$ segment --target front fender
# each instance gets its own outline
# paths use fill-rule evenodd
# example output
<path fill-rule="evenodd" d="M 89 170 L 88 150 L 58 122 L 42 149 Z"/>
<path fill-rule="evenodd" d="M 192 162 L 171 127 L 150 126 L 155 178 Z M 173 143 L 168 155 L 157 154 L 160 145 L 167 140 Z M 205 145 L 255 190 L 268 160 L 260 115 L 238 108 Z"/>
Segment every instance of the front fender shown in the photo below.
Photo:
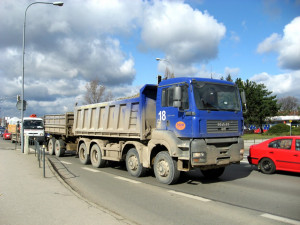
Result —
<path fill-rule="evenodd" d="M 163 130 L 156 130 L 152 132 L 152 137 L 148 145 L 150 151 L 148 152 L 151 152 L 153 148 L 157 145 L 162 145 L 166 147 L 170 155 L 170 156 L 178 158 L 179 157 L 181 157 L 186 154 L 184 154 L 183 149 L 189 150 L 189 140 L 182 140 L 175 136 L 174 132 Z"/>

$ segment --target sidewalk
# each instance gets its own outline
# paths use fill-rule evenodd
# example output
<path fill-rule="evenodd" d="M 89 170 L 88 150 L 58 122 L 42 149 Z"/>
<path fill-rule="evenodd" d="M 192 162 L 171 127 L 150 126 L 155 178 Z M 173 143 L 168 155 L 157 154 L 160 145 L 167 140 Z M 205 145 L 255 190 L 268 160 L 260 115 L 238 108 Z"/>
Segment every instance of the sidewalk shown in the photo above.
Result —
<path fill-rule="evenodd" d="M 43 178 L 43 168 L 39 168 L 37 159 L 33 153 L 26 155 L 21 153 L 20 150 L 10 150 L 0 146 L 0 224 L 3 225 L 49 225 L 90 225 L 105 224 L 118 225 L 131 223 L 120 216 L 96 205 L 88 202 L 79 196 L 62 183 L 52 172 L 46 162 L 46 178 Z"/>

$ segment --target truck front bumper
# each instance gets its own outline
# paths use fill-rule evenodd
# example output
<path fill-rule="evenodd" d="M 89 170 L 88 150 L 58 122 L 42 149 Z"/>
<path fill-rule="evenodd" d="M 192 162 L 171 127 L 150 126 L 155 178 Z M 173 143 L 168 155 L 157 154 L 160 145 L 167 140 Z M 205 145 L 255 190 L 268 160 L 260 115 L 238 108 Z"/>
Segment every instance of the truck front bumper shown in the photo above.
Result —
<path fill-rule="evenodd" d="M 217 166 L 227 165 L 233 163 L 237 163 L 243 160 L 244 148 L 244 142 L 242 138 L 222 138 L 218 139 L 214 138 L 215 139 L 196 139 L 192 140 L 190 146 L 191 156 L 191 167 L 199 167 L 212 165 Z"/>

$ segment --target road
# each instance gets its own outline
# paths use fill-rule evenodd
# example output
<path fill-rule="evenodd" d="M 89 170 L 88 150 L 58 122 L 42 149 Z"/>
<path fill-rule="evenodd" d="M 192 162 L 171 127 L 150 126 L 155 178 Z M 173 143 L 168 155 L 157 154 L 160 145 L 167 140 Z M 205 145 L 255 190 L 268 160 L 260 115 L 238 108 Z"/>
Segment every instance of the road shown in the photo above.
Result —
<path fill-rule="evenodd" d="M 208 180 L 203 177 L 200 170 L 182 174 L 179 184 L 171 185 L 165 185 L 157 182 L 151 170 L 146 177 L 136 178 L 129 175 L 124 166 L 118 164 L 114 167 L 94 168 L 90 165 L 83 165 L 71 153 L 63 157 L 47 156 L 64 179 L 72 188 L 86 199 L 120 215 L 138 224 L 300 224 L 300 175 L 295 173 L 278 172 L 272 175 L 266 175 L 261 173 L 244 161 L 239 165 L 230 165 L 218 180 Z"/>
<path fill-rule="evenodd" d="M 223 175 L 217 180 L 208 180 L 203 177 L 200 171 L 195 171 L 183 174 L 178 184 L 169 186 L 157 182 L 151 170 L 146 177 L 136 178 L 130 176 L 122 164 L 115 167 L 94 168 L 90 165 L 82 165 L 75 156 L 70 155 L 60 158 L 53 156 L 49 157 L 58 170 L 65 178 L 66 182 L 86 198 L 94 202 L 120 214 L 139 224 L 246 224 L 300 224 L 300 174 L 281 172 L 271 175 L 262 174 L 254 167 L 249 165 L 245 160 L 239 165 L 232 165 L 228 167 Z"/>

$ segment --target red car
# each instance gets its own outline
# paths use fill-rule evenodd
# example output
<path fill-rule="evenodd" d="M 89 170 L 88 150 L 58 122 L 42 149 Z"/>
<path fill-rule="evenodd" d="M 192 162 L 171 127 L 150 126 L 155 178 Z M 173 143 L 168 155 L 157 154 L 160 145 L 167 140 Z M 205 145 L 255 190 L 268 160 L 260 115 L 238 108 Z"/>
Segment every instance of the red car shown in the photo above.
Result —
<path fill-rule="evenodd" d="M 250 164 L 257 165 L 259 170 L 266 174 L 271 174 L 278 170 L 282 170 L 287 171 L 296 172 L 300 173 L 300 136 L 286 136 L 282 137 L 278 137 L 270 139 L 259 144 L 254 145 L 250 146 L 248 160 Z"/>
<path fill-rule="evenodd" d="M 6 140 L 11 140 L 11 133 L 9 133 L 7 129 L 6 129 L 3 134 L 3 139 Z"/>

